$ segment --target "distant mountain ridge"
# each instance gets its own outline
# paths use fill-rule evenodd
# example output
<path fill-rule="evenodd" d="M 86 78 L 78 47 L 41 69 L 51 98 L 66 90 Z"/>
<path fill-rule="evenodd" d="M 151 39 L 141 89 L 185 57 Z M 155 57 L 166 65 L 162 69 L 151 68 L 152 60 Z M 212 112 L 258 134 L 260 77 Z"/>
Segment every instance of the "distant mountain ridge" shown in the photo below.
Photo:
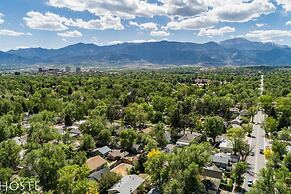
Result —
<path fill-rule="evenodd" d="M 165 41 L 155 42 L 133 43 L 126 43 L 104 46 L 100 46 L 93 44 L 89 44 L 79 43 L 58 49 L 30 48 L 11 50 L 7 52 L 0 52 L 0 64 L 24 64 L 28 65 L 39 64 L 74 64 L 78 65 L 87 64 L 121 65 L 125 64 L 142 62 L 160 65 L 190 65 L 194 64 L 211 65 L 260 65 L 264 64 L 269 65 L 291 65 L 291 49 L 287 46 L 283 46 L 270 43 L 255 42 L 240 38 L 236 38 L 223 41 L 218 43 L 214 42 L 209 42 L 201 44 L 186 42 L 179 42 Z"/>

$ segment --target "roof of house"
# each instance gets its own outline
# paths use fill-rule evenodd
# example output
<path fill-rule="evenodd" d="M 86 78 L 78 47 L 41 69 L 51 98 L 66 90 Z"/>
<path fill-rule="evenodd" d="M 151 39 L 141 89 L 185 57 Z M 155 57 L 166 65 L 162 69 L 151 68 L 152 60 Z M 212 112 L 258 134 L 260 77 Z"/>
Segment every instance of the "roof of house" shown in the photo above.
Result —
<path fill-rule="evenodd" d="M 167 144 L 165 148 L 165 150 L 171 153 L 172 152 L 173 152 L 176 146 L 177 145 L 171 144 Z"/>
<path fill-rule="evenodd" d="M 108 155 L 115 158 L 116 157 L 124 157 L 128 155 L 129 153 L 125 151 L 126 152 L 123 152 L 119 149 L 114 149 L 110 151 Z"/>
<path fill-rule="evenodd" d="M 244 109 L 240 111 L 240 115 L 245 116 L 249 115 L 248 111 Z"/>
<path fill-rule="evenodd" d="M 91 171 L 95 170 L 101 167 L 106 164 L 107 164 L 107 161 L 100 156 L 94 156 L 96 157 L 92 157 L 86 160 L 86 164 L 87 164 L 90 170 Z"/>
<path fill-rule="evenodd" d="M 128 173 L 132 168 L 133 166 L 129 164 L 123 163 L 120 164 L 112 169 L 111 171 L 116 173 L 122 176 L 124 176 L 128 175 Z"/>
<path fill-rule="evenodd" d="M 231 141 L 225 139 L 222 141 L 221 142 L 219 145 L 219 148 L 228 148 L 232 149 L 233 147 L 232 143 L 231 142 Z"/>
<path fill-rule="evenodd" d="M 104 147 L 97 148 L 96 151 L 98 151 L 100 154 L 105 155 L 111 151 L 111 149 L 107 146 L 102 146 Z"/>
<path fill-rule="evenodd" d="M 230 156 L 222 153 L 218 153 L 214 155 L 213 156 L 213 162 L 215 163 L 228 164 L 230 159 Z"/>
<path fill-rule="evenodd" d="M 138 188 L 144 181 L 145 180 L 136 175 L 129 175 L 125 176 L 116 184 L 107 191 L 116 192 L 120 194 L 130 194 Z"/>
<path fill-rule="evenodd" d="M 221 179 L 211 178 L 207 178 L 203 180 L 202 181 L 202 182 L 205 186 L 205 188 L 208 192 L 209 190 L 212 191 L 217 191 L 219 188 L 221 181 Z"/>
<path fill-rule="evenodd" d="M 235 119 L 230 122 L 231 124 L 235 124 L 239 125 L 243 122 L 238 118 Z"/>
<path fill-rule="evenodd" d="M 222 173 L 224 172 L 215 165 L 211 165 L 213 166 L 204 167 L 203 170 L 204 168 L 204 175 L 207 177 L 222 179 Z"/>
<path fill-rule="evenodd" d="M 193 133 L 187 133 L 183 136 L 176 142 L 179 144 L 188 144 L 193 140 L 196 138 L 201 136 L 202 134 L 195 132 L 191 132 Z"/>
<path fill-rule="evenodd" d="M 103 169 L 96 171 L 92 173 L 87 177 L 92 180 L 100 181 L 103 175 L 104 174 L 110 171 L 109 168 L 103 168 Z"/>

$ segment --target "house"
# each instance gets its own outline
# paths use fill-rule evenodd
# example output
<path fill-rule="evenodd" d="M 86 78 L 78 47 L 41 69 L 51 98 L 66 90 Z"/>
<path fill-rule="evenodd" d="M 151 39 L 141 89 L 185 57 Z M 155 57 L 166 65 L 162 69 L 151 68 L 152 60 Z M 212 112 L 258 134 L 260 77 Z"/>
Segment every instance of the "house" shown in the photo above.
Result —
<path fill-rule="evenodd" d="M 236 107 L 232 107 L 234 108 L 230 108 L 229 111 L 233 113 L 239 113 L 239 109 Z"/>
<path fill-rule="evenodd" d="M 138 192 L 138 188 L 143 184 L 145 180 L 140 177 L 136 175 L 126 175 L 128 176 L 124 176 L 121 180 L 108 190 L 108 194 L 137 194 Z"/>
<path fill-rule="evenodd" d="M 143 152 L 143 147 L 139 144 L 134 143 L 132 147 L 132 152 L 138 154 L 144 153 Z"/>
<path fill-rule="evenodd" d="M 248 116 L 249 114 L 250 113 L 246 110 L 244 109 L 242 110 L 241 110 L 239 114 L 241 115 L 239 116 Z"/>
<path fill-rule="evenodd" d="M 195 132 L 191 132 L 193 133 L 187 133 L 179 139 L 178 140 L 176 143 L 177 146 L 188 146 L 193 140 L 198 138 L 202 136 L 202 134 Z"/>
<path fill-rule="evenodd" d="M 220 150 L 225 153 L 232 153 L 233 151 L 233 146 L 231 142 L 231 141 L 224 139 L 224 141 L 223 139 L 219 145 Z"/>
<path fill-rule="evenodd" d="M 101 169 L 105 167 L 107 165 L 107 161 L 103 158 L 100 156 L 94 156 L 96 157 L 92 157 L 86 160 L 86 164 L 87 164 L 90 170 L 90 172 L 96 171 Z"/>
<path fill-rule="evenodd" d="M 204 178 L 206 179 L 202 180 L 202 184 L 203 183 L 207 193 L 210 194 L 219 194 L 220 192 L 219 188 L 221 181 L 221 179 L 211 178 Z"/>
<path fill-rule="evenodd" d="M 128 173 L 133 167 L 132 165 L 124 163 L 122 163 L 112 169 L 111 172 L 114 172 L 122 176 L 123 177 L 127 175 L 128 175 Z"/>
<path fill-rule="evenodd" d="M 230 122 L 230 124 L 235 125 L 241 125 L 242 123 L 242 121 L 238 118 L 235 119 Z"/>
<path fill-rule="evenodd" d="M 214 178 L 218 179 L 222 179 L 223 175 L 223 171 L 216 166 L 217 165 L 211 165 L 213 166 L 208 166 L 203 168 L 203 175 L 206 177 Z"/>
<path fill-rule="evenodd" d="M 177 145 L 171 144 L 167 144 L 164 150 L 166 153 L 172 153 L 174 150 L 176 146 Z"/>
<path fill-rule="evenodd" d="M 100 181 L 102 177 L 102 176 L 110 171 L 109 168 L 105 167 L 106 168 L 101 169 L 90 174 L 88 177 L 90 180 Z"/>
<path fill-rule="evenodd" d="M 27 143 L 28 135 L 25 135 L 21 136 L 20 137 L 18 136 L 13 138 L 13 139 L 17 145 L 22 146 L 26 144 Z"/>
<path fill-rule="evenodd" d="M 164 136 L 165 139 L 167 143 L 170 143 L 172 139 L 171 140 L 171 135 L 170 131 L 165 131 Z"/>
<path fill-rule="evenodd" d="M 107 154 L 107 158 L 110 160 L 114 161 L 115 160 L 123 159 L 125 157 L 129 154 L 127 151 L 122 152 L 121 149 L 114 149 L 112 150 Z"/>
<path fill-rule="evenodd" d="M 97 148 L 91 151 L 90 154 L 98 155 L 102 156 L 106 156 L 111 150 L 108 146 L 102 146 L 104 147 Z"/>
<path fill-rule="evenodd" d="M 228 168 L 230 165 L 230 156 L 226 154 L 222 153 L 218 153 L 213 155 L 212 161 L 217 167 L 225 169 L 229 169 Z"/>
<path fill-rule="evenodd" d="M 77 137 L 82 135 L 81 130 L 80 132 L 79 127 L 75 126 L 71 126 L 67 129 L 69 130 L 70 137 Z"/>

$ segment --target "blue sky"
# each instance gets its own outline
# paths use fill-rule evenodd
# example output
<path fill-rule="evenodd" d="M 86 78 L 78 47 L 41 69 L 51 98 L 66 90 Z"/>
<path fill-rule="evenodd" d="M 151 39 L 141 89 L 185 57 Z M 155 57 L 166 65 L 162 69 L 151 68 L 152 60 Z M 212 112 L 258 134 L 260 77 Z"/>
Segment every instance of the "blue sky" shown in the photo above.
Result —
<path fill-rule="evenodd" d="M 124 42 L 137 42 L 165 40 L 196 42 L 201 43 L 211 41 L 220 41 L 226 39 L 237 37 L 243 37 L 252 40 L 267 42 L 274 42 L 278 44 L 291 45 L 291 0 L 1 0 L 0 5 L 0 50 L 6 51 L 6 50 L 29 47 L 58 48 L 79 42 L 92 43 L 100 45 L 114 44 Z"/>

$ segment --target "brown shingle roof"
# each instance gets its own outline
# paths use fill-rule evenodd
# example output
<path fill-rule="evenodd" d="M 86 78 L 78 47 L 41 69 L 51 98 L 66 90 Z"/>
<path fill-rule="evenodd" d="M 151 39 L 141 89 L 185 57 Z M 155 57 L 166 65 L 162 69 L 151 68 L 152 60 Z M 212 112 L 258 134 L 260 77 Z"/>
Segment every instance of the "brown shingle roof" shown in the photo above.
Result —
<path fill-rule="evenodd" d="M 97 156 L 87 159 L 86 163 L 88 166 L 90 170 L 91 171 L 98 170 L 104 166 L 106 163 L 107 165 L 107 161 L 100 156 Z"/>

